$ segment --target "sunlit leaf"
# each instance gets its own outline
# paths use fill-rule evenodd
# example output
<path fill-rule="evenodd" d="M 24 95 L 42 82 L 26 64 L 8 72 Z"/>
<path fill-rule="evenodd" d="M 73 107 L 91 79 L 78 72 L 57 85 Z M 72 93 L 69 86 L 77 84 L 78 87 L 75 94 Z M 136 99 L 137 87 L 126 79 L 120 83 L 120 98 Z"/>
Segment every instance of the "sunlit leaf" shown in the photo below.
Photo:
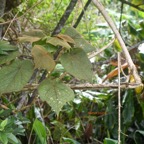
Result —
<path fill-rule="evenodd" d="M 75 47 L 80 48 L 82 48 L 86 53 L 91 52 L 95 50 L 95 47 L 94 47 L 84 39 L 76 29 L 72 27 L 70 27 L 66 29 L 65 34 L 69 35 L 75 42 Z"/>
<path fill-rule="evenodd" d="M 113 43 L 116 51 L 119 52 L 123 51 L 122 50 L 121 46 L 120 45 L 118 40 L 116 38 L 114 42 L 115 43 Z"/>
<path fill-rule="evenodd" d="M 32 65 L 31 61 L 27 60 L 19 61 L 21 60 L 17 60 L 15 61 L 11 64 L 2 68 L 0 71 L 0 93 L 5 93 L 9 92 L 18 91 L 22 89 L 26 84 L 29 80 L 33 73 L 33 63 Z"/>
<path fill-rule="evenodd" d="M 118 141 L 113 139 L 107 138 L 104 139 L 104 144 L 118 144 Z"/>
<path fill-rule="evenodd" d="M 40 39 L 45 37 L 46 36 L 43 32 L 42 30 L 31 30 L 27 32 L 25 32 L 24 31 L 23 36 L 18 38 L 19 41 L 22 42 L 31 42 L 32 43 L 37 41 L 40 40 Z"/>
<path fill-rule="evenodd" d="M 34 58 L 35 68 L 40 68 L 47 69 L 47 71 L 51 71 L 53 70 L 55 66 L 55 62 L 52 57 L 45 48 L 39 45 L 35 45 L 32 49 L 32 54 Z"/>
<path fill-rule="evenodd" d="M 64 40 L 57 37 L 53 37 L 49 38 L 46 42 L 51 44 L 55 46 L 61 46 L 65 48 L 70 49 L 72 47 L 67 43 L 69 42 L 64 41 Z"/>
<path fill-rule="evenodd" d="M 86 54 L 82 49 L 78 48 L 75 48 L 69 52 L 63 54 L 60 59 L 61 63 L 67 72 L 68 72 L 77 78 L 89 81 L 90 82 L 92 82 L 92 77 L 93 73 L 91 69 L 92 67 L 90 62 L 89 59 L 88 59 Z"/>
<path fill-rule="evenodd" d="M 72 90 L 67 86 L 63 83 L 59 81 L 47 79 L 43 81 L 40 85 L 38 89 L 38 90 L 40 97 L 42 100 L 47 102 L 52 108 L 56 113 L 58 115 L 61 109 L 66 103 L 67 102 L 68 102 L 74 99 L 74 94 Z"/>
<path fill-rule="evenodd" d="M 0 65 L 8 62 L 14 59 L 21 54 L 17 51 L 12 52 L 8 53 L 8 55 L 3 55 L 1 56 L 0 54 Z"/>
<path fill-rule="evenodd" d="M 69 138 L 63 137 L 63 142 L 65 142 L 73 144 L 81 144 L 79 142 L 73 139 Z"/>
<path fill-rule="evenodd" d="M 55 36 L 69 43 L 75 44 L 75 42 L 70 36 L 62 34 L 59 34 Z"/>

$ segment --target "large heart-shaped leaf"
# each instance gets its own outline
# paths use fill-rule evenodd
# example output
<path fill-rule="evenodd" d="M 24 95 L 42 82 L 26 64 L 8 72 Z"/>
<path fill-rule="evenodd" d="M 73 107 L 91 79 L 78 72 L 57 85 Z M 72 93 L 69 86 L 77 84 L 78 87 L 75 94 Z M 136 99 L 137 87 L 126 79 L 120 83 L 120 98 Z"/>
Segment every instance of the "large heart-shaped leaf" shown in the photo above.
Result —
<path fill-rule="evenodd" d="M 82 48 L 86 53 L 91 52 L 95 50 L 95 47 L 94 47 L 89 43 L 81 36 L 79 32 L 77 32 L 75 28 L 71 27 L 68 27 L 65 32 L 65 34 L 69 35 L 75 42 L 75 47 L 80 48 Z"/>
<path fill-rule="evenodd" d="M 39 86 L 38 90 L 40 97 L 42 100 L 47 102 L 52 108 L 56 113 L 58 115 L 61 109 L 66 103 L 67 102 L 68 102 L 74 99 L 74 94 L 72 90 L 67 86 L 63 83 L 59 81 L 47 79 L 43 81 Z"/>
<path fill-rule="evenodd" d="M 2 93 L 6 93 L 10 92 L 17 91 L 21 90 L 26 84 L 29 80 L 33 73 L 33 63 L 32 65 L 31 61 L 27 60 L 19 61 L 21 60 L 17 60 L 15 61 L 10 65 L 3 67 L 0 71 L 0 94 Z"/>
<path fill-rule="evenodd" d="M 45 48 L 39 45 L 35 45 L 32 49 L 32 54 L 34 58 L 35 68 L 40 68 L 47 69 L 47 71 L 51 71 L 53 70 L 55 66 L 55 62 L 52 57 Z"/>
<path fill-rule="evenodd" d="M 65 53 L 61 56 L 61 60 L 60 58 L 61 63 L 67 72 L 68 72 L 77 78 L 89 81 L 90 82 L 92 82 L 92 77 L 93 73 L 92 70 L 92 66 L 88 58 L 87 57 L 86 53 L 81 49 L 79 48 L 75 48 L 69 52 Z"/>

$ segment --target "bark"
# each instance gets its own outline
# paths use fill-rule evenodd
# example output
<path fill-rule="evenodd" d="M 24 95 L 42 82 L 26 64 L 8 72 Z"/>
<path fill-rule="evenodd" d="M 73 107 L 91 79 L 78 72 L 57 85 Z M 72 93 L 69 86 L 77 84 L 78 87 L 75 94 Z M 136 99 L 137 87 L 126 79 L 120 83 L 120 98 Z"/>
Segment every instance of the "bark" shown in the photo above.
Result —
<path fill-rule="evenodd" d="M 0 0 L 0 17 L 1 19 L 3 15 L 5 10 L 6 0 Z M 0 40 L 2 37 L 2 33 L 3 27 L 4 26 L 0 25 Z"/>

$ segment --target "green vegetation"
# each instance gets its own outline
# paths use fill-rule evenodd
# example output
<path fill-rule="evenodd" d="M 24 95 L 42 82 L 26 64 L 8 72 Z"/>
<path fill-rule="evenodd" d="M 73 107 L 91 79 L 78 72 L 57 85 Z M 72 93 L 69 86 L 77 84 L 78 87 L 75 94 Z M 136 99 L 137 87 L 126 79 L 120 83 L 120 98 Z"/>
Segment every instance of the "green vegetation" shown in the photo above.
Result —
<path fill-rule="evenodd" d="M 94 5 L 92 0 L 26 0 L 17 0 L 13 1 L 7 0 L 0 1 L 0 73 L 0 143 L 5 144 L 103 144 L 118 144 L 118 68 L 117 52 L 121 52 L 121 91 L 120 95 L 121 101 L 121 131 L 120 136 L 121 140 L 121 144 L 143 144 L 144 138 L 144 97 L 143 86 L 134 87 L 135 80 L 133 74 L 128 65 L 121 47 L 113 32 L 100 12 Z M 127 47 L 133 61 L 143 82 L 144 72 L 144 50 L 140 51 L 138 49 L 144 41 L 144 6 L 142 0 L 101 0 L 101 2 L 117 27 Z"/>

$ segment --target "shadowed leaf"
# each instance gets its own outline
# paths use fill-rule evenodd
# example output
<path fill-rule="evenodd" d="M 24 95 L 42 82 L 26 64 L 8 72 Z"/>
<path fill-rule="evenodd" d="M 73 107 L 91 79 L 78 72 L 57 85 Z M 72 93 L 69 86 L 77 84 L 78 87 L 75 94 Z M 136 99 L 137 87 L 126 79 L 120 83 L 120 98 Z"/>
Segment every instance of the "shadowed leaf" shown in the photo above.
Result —
<path fill-rule="evenodd" d="M 78 48 L 75 48 L 69 52 L 65 53 L 62 55 L 60 60 L 63 66 L 67 72 L 68 72 L 77 78 L 89 81 L 90 82 L 92 82 L 92 77 L 93 73 L 91 69 L 91 67 L 92 67 L 90 62 L 89 59 L 88 59 L 86 54 L 82 49 Z"/>
<path fill-rule="evenodd" d="M 21 90 L 26 84 L 29 80 L 33 73 L 33 63 L 32 65 L 31 61 L 27 60 L 19 61 L 21 60 L 17 60 L 15 61 L 10 65 L 3 67 L 0 71 L 0 93 L 5 93 L 17 91 Z"/>

